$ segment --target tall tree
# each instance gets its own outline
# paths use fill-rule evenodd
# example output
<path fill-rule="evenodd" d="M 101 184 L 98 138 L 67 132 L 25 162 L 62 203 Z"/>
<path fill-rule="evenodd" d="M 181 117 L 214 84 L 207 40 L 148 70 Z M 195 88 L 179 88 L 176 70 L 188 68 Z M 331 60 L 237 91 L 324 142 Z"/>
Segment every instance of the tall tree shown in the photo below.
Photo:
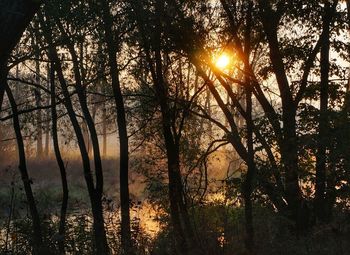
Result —
<path fill-rule="evenodd" d="M 119 78 L 119 70 L 117 58 L 117 53 L 118 45 L 120 48 L 120 39 L 118 34 L 115 34 L 115 30 L 113 30 L 113 17 L 110 11 L 111 7 L 109 5 L 107 0 L 104 0 L 102 4 L 102 18 L 104 25 L 104 33 L 106 44 L 106 48 L 108 56 L 108 62 L 114 99 L 116 107 L 117 117 L 117 123 L 119 138 L 119 147 L 120 157 L 119 161 L 120 181 L 120 195 L 121 217 L 121 242 L 123 253 L 131 255 L 135 253 L 131 239 L 130 220 L 130 207 L 129 184 L 129 147 L 126 116 L 125 111 L 124 100 L 122 95 L 121 86 Z"/>
<path fill-rule="evenodd" d="M 330 2 L 326 1 L 324 8 L 323 21 L 323 31 L 324 35 L 322 41 L 320 67 L 321 71 L 320 92 L 320 115 L 319 119 L 318 142 L 316 165 L 316 176 L 315 199 L 315 213 L 320 221 L 325 221 L 328 217 L 326 214 L 326 179 L 327 157 L 326 151 L 328 143 L 329 130 L 328 123 L 328 111 L 329 89 L 329 81 L 330 61 L 329 57 L 330 51 L 330 25 L 333 13 L 332 7 Z"/>
<path fill-rule="evenodd" d="M 32 220 L 33 236 L 32 244 L 33 248 L 33 254 L 40 255 L 44 252 L 43 245 L 42 233 L 40 219 L 36 204 L 31 186 L 32 181 L 31 180 L 28 173 L 24 146 L 20 123 L 19 119 L 19 115 L 16 103 L 12 93 L 6 81 L 5 85 L 6 93 L 10 103 L 12 109 L 13 115 L 13 125 L 16 137 L 17 143 L 17 147 L 19 162 L 19 169 L 21 176 L 29 208 Z"/>
<path fill-rule="evenodd" d="M 68 198 L 69 194 L 66 170 L 62 157 L 59 144 L 58 129 L 58 121 L 56 105 L 56 99 L 55 76 L 55 71 L 52 65 L 49 71 L 50 71 L 49 79 L 50 83 L 51 97 L 51 106 L 52 128 L 52 135 L 54 151 L 57 162 L 60 172 L 62 187 L 62 201 L 60 213 L 59 232 L 59 240 L 58 244 L 60 253 L 63 254 L 65 253 L 65 243 L 66 223 L 66 219 L 68 202 Z"/>
<path fill-rule="evenodd" d="M 245 202 L 245 209 L 246 231 L 246 247 L 249 252 L 254 253 L 255 249 L 254 237 L 253 216 L 252 194 L 254 187 L 254 180 L 256 173 L 256 166 L 254 160 L 254 143 L 253 138 L 254 126 L 252 114 L 253 109 L 252 102 L 252 91 L 250 79 L 249 77 L 245 77 L 245 81 L 246 87 L 245 86 L 246 114 L 246 125 L 247 133 L 246 137 L 247 157 L 247 170 L 246 177 L 243 183 L 243 194 Z M 253 4 L 251 1 L 247 1 L 245 9 L 246 9 L 246 25 L 244 33 L 244 51 L 245 55 L 250 56 L 251 47 L 252 13 Z M 246 64 L 244 68 L 246 73 L 249 72 L 249 66 Z"/>
<path fill-rule="evenodd" d="M 40 15 L 40 21 L 48 47 L 48 57 L 52 62 L 60 83 L 64 97 L 64 103 L 73 127 L 77 139 L 83 165 L 85 179 L 90 199 L 93 217 L 93 222 L 94 236 L 96 248 L 96 252 L 99 254 L 109 254 L 109 251 L 104 223 L 102 199 L 103 186 L 101 162 L 99 160 L 99 148 L 94 151 L 95 156 L 96 188 L 95 186 L 90 164 L 90 160 L 82 131 L 76 116 L 71 99 L 71 96 L 62 69 L 62 64 L 58 56 L 56 47 L 53 41 L 52 30 L 53 26 L 48 26 L 53 24 L 51 19 L 44 21 L 44 17 Z M 79 94 L 81 106 L 85 108 L 85 112 L 84 113 L 85 117 L 89 118 L 89 113 L 87 108 L 86 110 L 86 99 L 82 90 L 81 84 L 77 84 L 77 90 L 80 90 Z M 79 79 L 79 70 L 75 70 L 76 79 Z M 77 58 L 74 58 L 75 64 L 75 68 L 77 68 Z M 70 52 L 74 55 L 73 51 Z M 90 123 L 91 126 L 94 124 Z M 90 122 L 93 121 L 89 119 Z"/>
<path fill-rule="evenodd" d="M 175 110 L 172 106 L 169 94 L 169 86 L 166 77 L 165 71 L 166 61 L 166 56 L 162 57 L 162 53 L 166 54 L 162 39 L 163 27 L 164 7 L 165 1 L 161 0 L 157 0 L 151 3 L 154 10 L 154 24 L 148 24 L 145 18 L 147 14 L 140 2 L 132 1 L 132 7 L 134 11 L 134 18 L 137 24 L 140 39 L 140 43 L 145 54 L 146 61 L 151 77 L 153 85 L 160 109 L 161 117 L 162 133 L 164 140 L 167 161 L 168 181 L 168 192 L 170 207 L 170 214 L 175 241 L 176 249 L 178 254 L 190 254 L 198 252 L 198 245 L 191 224 L 185 198 L 180 167 L 180 144 L 183 126 L 183 122 L 176 128 Z M 146 26 L 154 27 L 154 31 L 149 38 Z"/>

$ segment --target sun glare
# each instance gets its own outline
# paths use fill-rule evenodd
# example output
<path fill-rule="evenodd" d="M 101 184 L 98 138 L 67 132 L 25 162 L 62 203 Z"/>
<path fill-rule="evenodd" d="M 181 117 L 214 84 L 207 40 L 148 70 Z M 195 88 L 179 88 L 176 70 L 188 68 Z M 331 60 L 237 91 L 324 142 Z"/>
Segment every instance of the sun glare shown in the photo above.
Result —
<path fill-rule="evenodd" d="M 222 69 L 227 67 L 230 62 L 230 59 L 228 55 L 227 54 L 224 54 L 220 55 L 217 59 L 215 64 L 218 68 Z"/>

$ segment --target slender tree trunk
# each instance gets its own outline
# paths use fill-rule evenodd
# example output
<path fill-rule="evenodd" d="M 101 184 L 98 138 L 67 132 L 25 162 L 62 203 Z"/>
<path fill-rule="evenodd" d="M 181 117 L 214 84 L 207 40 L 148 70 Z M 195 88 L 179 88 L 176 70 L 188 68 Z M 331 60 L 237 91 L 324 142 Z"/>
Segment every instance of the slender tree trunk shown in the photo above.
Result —
<path fill-rule="evenodd" d="M 255 175 L 254 149 L 253 146 L 253 136 L 252 113 L 252 94 L 249 87 L 246 92 L 246 111 L 249 118 L 247 121 L 247 151 L 248 155 L 247 162 L 247 172 L 246 177 L 243 184 L 243 195 L 245 203 L 245 210 L 246 232 L 246 247 L 248 251 L 252 254 L 254 251 L 254 245 L 255 247 L 254 239 L 253 216 L 253 211 L 252 200 L 251 196 L 253 191 L 253 182 Z"/>
<path fill-rule="evenodd" d="M 93 206 L 92 206 L 94 217 L 95 239 L 97 253 L 102 255 L 109 254 L 109 250 L 107 240 L 106 233 L 104 225 L 102 200 L 103 188 L 102 160 L 101 162 L 100 152 L 97 133 L 95 127 L 92 117 L 90 113 L 87 105 L 86 96 L 82 86 L 77 84 L 77 92 L 83 114 L 85 118 L 92 144 L 94 160 L 95 168 L 96 181 L 96 185 L 93 196 L 94 200 L 92 202 Z M 75 68 L 77 68 L 77 59 L 72 55 Z M 76 83 L 79 79 L 76 72 Z"/>
<path fill-rule="evenodd" d="M 128 181 L 129 163 L 128 140 L 127 128 L 125 112 L 124 104 L 117 72 L 116 60 L 110 53 L 109 57 L 112 57 L 112 61 L 116 64 L 110 63 L 112 80 L 112 85 L 115 101 L 117 112 L 117 120 L 119 139 L 120 149 L 120 193 L 121 211 L 121 215 L 122 223 L 121 221 L 122 244 L 125 254 L 133 254 L 132 247 L 130 224 L 130 209 L 129 186 Z"/>
<path fill-rule="evenodd" d="M 58 138 L 57 125 L 56 97 L 55 88 L 55 72 L 53 67 L 50 68 L 51 98 L 51 102 L 52 108 L 51 106 L 52 128 L 52 135 L 54 151 L 59 168 L 60 172 L 62 186 L 62 190 L 63 194 L 60 214 L 59 231 L 59 242 L 58 240 L 59 251 L 61 254 L 65 254 L 65 233 L 66 219 L 68 200 L 68 187 L 66 173 L 66 169 L 61 155 Z"/>
<path fill-rule="evenodd" d="M 37 158 L 42 158 L 43 154 L 43 141 L 42 137 L 43 137 L 42 111 L 43 110 L 39 109 L 36 112 L 36 141 L 37 145 L 36 150 L 36 154 Z M 37 60 L 35 61 L 36 79 L 36 83 L 40 85 L 41 81 L 40 74 L 40 67 L 39 56 L 38 52 L 39 50 L 37 45 L 35 45 L 35 50 L 37 51 L 36 56 Z M 41 107 L 42 102 L 42 97 L 40 89 L 36 88 L 34 90 L 36 105 L 37 107 Z"/>
<path fill-rule="evenodd" d="M 103 9 L 105 28 L 105 33 L 108 55 L 108 62 L 110 69 L 110 73 L 112 81 L 112 86 L 115 102 L 117 114 L 117 122 L 119 138 L 120 164 L 120 194 L 121 216 L 121 241 L 122 249 L 124 254 L 134 254 L 134 251 L 131 237 L 130 220 L 130 213 L 129 180 L 129 155 L 127 127 L 125 108 L 119 79 L 118 66 L 116 55 L 117 53 L 115 40 L 113 39 L 112 22 L 112 18 L 106 1 L 104 2 Z"/>
<path fill-rule="evenodd" d="M 90 161 L 87 149 L 84 142 L 84 138 L 78 121 L 75 115 L 74 109 L 70 100 L 70 96 L 61 71 L 59 67 L 56 66 L 55 68 L 60 78 L 59 78 L 65 98 L 65 104 L 75 132 L 78 140 L 78 143 L 81 154 L 84 170 L 84 174 L 88 189 L 92 210 L 94 222 L 93 224 L 96 249 L 97 254 L 106 255 L 104 254 L 109 254 L 105 228 L 104 227 L 103 211 L 102 202 L 102 194 L 98 191 L 95 188 L 89 161 Z M 54 57 L 54 62 L 59 63 L 58 58 Z"/>
<path fill-rule="evenodd" d="M 51 122 L 50 117 L 48 110 L 46 115 L 45 113 L 46 118 L 45 129 L 45 140 L 44 155 L 47 159 L 50 153 L 50 120 Z M 48 104 L 51 102 L 47 102 Z"/>
<path fill-rule="evenodd" d="M 326 167 L 327 158 L 326 151 L 329 142 L 328 135 L 328 114 L 329 82 L 329 73 L 330 65 L 329 61 L 330 43 L 330 23 L 331 15 L 330 11 L 331 7 L 329 2 L 327 1 L 324 8 L 323 25 L 323 31 L 324 35 L 322 43 L 321 52 L 320 68 L 321 68 L 320 97 L 320 112 L 318 134 L 318 139 L 316 159 L 316 177 L 315 200 L 315 214 L 318 220 L 322 222 L 327 221 L 326 208 Z"/>
<path fill-rule="evenodd" d="M 21 133 L 21 129 L 19 120 L 17 106 L 15 100 L 11 91 L 7 84 L 6 77 L 1 77 L 1 83 L 4 83 L 7 95 L 12 109 L 13 115 L 13 125 L 16 137 L 19 156 L 19 168 L 27 200 L 32 220 L 33 234 L 33 238 L 32 242 L 33 248 L 33 253 L 40 255 L 43 248 L 42 235 L 41 229 L 39 213 L 38 213 L 35 200 L 33 194 L 31 186 L 31 181 L 28 174 L 26 162 L 26 157 L 24 147 L 23 138 Z"/>
<path fill-rule="evenodd" d="M 107 120 L 106 109 L 106 105 L 107 104 L 103 103 L 102 116 L 102 128 L 103 144 L 103 157 L 106 158 L 107 156 Z"/>
<path fill-rule="evenodd" d="M 256 173 L 256 168 L 254 160 L 254 148 L 253 133 L 254 125 L 252 115 L 252 88 L 249 77 L 246 77 L 245 97 L 246 101 L 245 103 L 246 113 L 246 118 L 247 138 L 246 142 L 247 146 L 247 172 L 246 177 L 243 184 L 243 195 L 245 203 L 245 212 L 246 230 L 246 234 L 245 245 L 250 254 L 253 254 L 255 250 L 254 234 L 253 219 L 253 205 L 252 201 L 253 183 Z M 251 1 L 247 1 L 246 12 L 246 25 L 244 39 L 244 47 L 245 55 L 250 56 L 251 35 L 252 15 L 252 10 L 253 4 Z M 249 73 L 249 67 L 247 62 L 245 65 L 245 73 Z"/>
<path fill-rule="evenodd" d="M 85 144 L 87 148 L 88 154 L 90 157 L 91 155 L 91 148 L 90 143 L 91 145 L 90 138 L 87 125 L 85 120 L 82 120 L 80 124 L 82 131 Z"/>
<path fill-rule="evenodd" d="M 207 115 L 212 116 L 211 101 L 211 94 L 209 90 L 206 90 L 205 107 L 205 111 L 209 114 Z M 209 133 L 212 133 L 212 123 L 210 122 L 207 124 L 209 125 L 208 130 Z"/>
<path fill-rule="evenodd" d="M 49 156 L 50 150 L 50 110 L 49 108 L 46 112 L 45 117 L 46 115 L 45 134 L 45 149 L 44 154 L 46 158 Z M 47 70 L 47 89 L 50 89 L 50 84 L 51 80 L 50 75 L 51 77 L 51 71 L 50 66 L 48 63 Z M 50 99 L 48 96 L 46 100 L 46 105 L 49 105 L 50 103 Z"/>

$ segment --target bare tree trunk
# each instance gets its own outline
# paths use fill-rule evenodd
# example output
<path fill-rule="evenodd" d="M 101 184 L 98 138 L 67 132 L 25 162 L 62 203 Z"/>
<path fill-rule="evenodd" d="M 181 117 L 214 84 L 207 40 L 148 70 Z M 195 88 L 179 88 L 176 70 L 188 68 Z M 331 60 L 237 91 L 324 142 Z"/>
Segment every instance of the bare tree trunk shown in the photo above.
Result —
<path fill-rule="evenodd" d="M 103 9 L 105 28 L 105 33 L 108 55 L 108 60 L 112 82 L 112 86 L 115 102 L 117 114 L 117 121 L 119 138 L 120 162 L 120 194 L 121 216 L 121 242 L 123 254 L 134 254 L 135 252 L 131 238 L 130 219 L 130 208 L 129 185 L 129 147 L 125 109 L 119 78 L 118 68 L 118 64 L 116 56 L 117 52 L 115 39 L 113 39 L 112 22 L 112 18 L 106 1 L 104 2 Z"/>
<path fill-rule="evenodd" d="M 49 108 L 46 112 L 45 117 L 46 115 L 45 136 L 45 147 L 44 154 L 46 158 L 49 156 L 50 150 L 50 111 Z M 48 63 L 47 70 L 47 89 L 50 89 L 51 75 L 51 71 L 50 66 Z M 47 96 L 46 105 L 49 105 L 50 103 L 50 98 L 48 97 Z"/>
<path fill-rule="evenodd" d="M 26 157 L 24 147 L 23 138 L 21 133 L 21 129 L 19 120 L 17 106 L 15 100 L 11 91 L 7 84 L 6 77 L 1 77 L 1 83 L 4 83 L 7 95 L 12 109 L 13 115 L 13 125 L 16 137 L 19 156 L 19 168 L 27 200 L 30 211 L 31 216 L 33 225 L 32 224 L 33 230 L 33 238 L 32 242 L 33 248 L 33 254 L 40 254 L 43 248 L 42 235 L 40 223 L 40 218 L 37 209 L 31 186 L 31 181 L 27 172 Z"/>
<path fill-rule="evenodd" d="M 49 156 L 50 152 L 50 121 L 49 116 L 50 118 L 49 114 L 46 114 L 47 120 L 46 119 L 45 130 L 45 142 L 44 153 L 43 155 L 47 158 Z"/>
<path fill-rule="evenodd" d="M 211 94 L 209 90 L 206 90 L 205 107 L 205 109 L 209 116 L 212 116 L 211 101 Z M 212 133 L 212 123 L 210 122 L 207 124 L 209 125 L 208 132 L 211 133 Z"/>
<path fill-rule="evenodd" d="M 42 137 L 43 137 L 42 116 L 42 110 L 38 109 L 36 112 L 36 144 L 37 142 L 36 150 L 36 154 L 37 158 L 41 158 L 43 154 L 43 142 Z M 36 83 L 40 85 L 41 81 L 40 74 L 39 50 L 38 45 L 35 45 L 35 50 L 38 52 L 36 53 L 35 68 L 36 73 L 35 75 L 36 79 Z M 40 108 L 42 103 L 42 97 L 41 92 L 39 88 L 35 88 L 34 91 L 36 106 Z"/>
<path fill-rule="evenodd" d="M 253 183 L 256 173 L 256 168 L 254 160 L 254 150 L 253 131 L 254 125 L 252 115 L 252 85 L 248 76 L 245 80 L 246 81 L 245 94 L 246 100 L 245 105 L 247 117 L 246 115 L 247 141 L 246 140 L 247 147 L 247 172 L 246 177 L 243 184 L 243 195 L 245 203 L 245 210 L 246 232 L 246 236 L 245 245 L 247 250 L 252 254 L 255 252 L 254 232 L 253 221 L 253 205 L 252 201 Z M 246 56 L 250 56 L 251 35 L 252 15 L 252 10 L 253 4 L 251 1 L 247 1 L 246 12 L 246 26 L 244 34 L 244 50 Z M 249 73 L 249 67 L 246 62 L 245 69 L 245 73 Z"/>
<path fill-rule="evenodd" d="M 88 129 L 85 119 L 84 121 L 83 119 L 80 125 L 82 130 L 84 141 L 86 145 L 89 157 L 90 157 L 92 153 L 91 152 L 91 142 Z"/>
<path fill-rule="evenodd" d="M 107 120 L 106 109 L 106 105 L 107 104 L 103 103 L 102 116 L 102 128 L 103 144 L 103 157 L 107 158 Z"/>
<path fill-rule="evenodd" d="M 58 240 L 59 251 L 61 254 L 65 254 L 65 233 L 66 219 L 68 200 L 68 187 L 66 173 L 66 169 L 61 155 L 58 138 L 57 125 L 56 97 L 55 90 L 55 72 L 53 67 L 50 68 L 51 97 L 51 101 L 52 107 L 51 106 L 52 128 L 52 134 L 54 151 L 59 168 L 61 177 L 62 189 L 63 194 L 60 214 L 59 231 L 59 242 Z"/>
<path fill-rule="evenodd" d="M 247 89 L 246 98 L 246 111 L 249 118 L 247 121 L 247 152 L 248 156 L 247 161 L 247 172 L 246 177 L 243 184 L 243 195 L 245 203 L 245 209 L 246 231 L 246 238 L 245 242 L 247 250 L 252 254 L 254 251 L 254 245 L 255 247 L 254 238 L 253 215 L 252 197 L 251 197 L 253 190 L 253 182 L 255 175 L 254 151 L 253 144 L 253 136 L 252 113 L 252 94 L 250 90 L 251 89 Z"/>
<path fill-rule="evenodd" d="M 322 43 L 321 52 L 320 68 L 321 70 L 320 95 L 320 112 L 318 134 L 316 161 L 316 176 L 315 199 L 315 214 L 318 220 L 322 222 L 327 221 L 328 217 L 326 214 L 326 166 L 327 159 L 326 150 L 329 145 L 328 132 L 329 129 L 328 124 L 328 109 L 329 87 L 329 73 L 330 65 L 329 61 L 330 47 L 330 23 L 332 18 L 331 7 L 330 3 L 327 1 L 324 8 L 323 23 L 323 31 L 324 35 Z"/>
<path fill-rule="evenodd" d="M 64 94 L 65 98 L 65 104 L 75 132 L 77 137 L 82 159 L 84 170 L 84 175 L 87 185 L 91 204 L 94 222 L 93 224 L 94 230 L 94 234 L 96 249 L 97 254 L 106 255 L 104 254 L 109 254 L 108 247 L 104 225 L 103 215 L 102 198 L 102 193 L 96 190 L 94 183 L 90 166 L 90 161 L 87 149 L 85 145 L 84 138 L 78 121 L 75 115 L 74 109 L 70 100 L 70 96 L 61 71 L 57 64 L 56 64 L 55 70 L 57 71 Z M 56 55 L 52 58 L 55 63 L 59 63 L 59 59 Z"/>

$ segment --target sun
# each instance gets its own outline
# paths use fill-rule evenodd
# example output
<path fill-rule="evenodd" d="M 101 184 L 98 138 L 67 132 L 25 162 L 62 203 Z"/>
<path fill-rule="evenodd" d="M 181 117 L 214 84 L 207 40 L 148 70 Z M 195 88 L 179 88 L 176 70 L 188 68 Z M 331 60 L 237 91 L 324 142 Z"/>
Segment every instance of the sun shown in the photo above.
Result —
<path fill-rule="evenodd" d="M 228 55 L 226 54 L 222 54 L 216 59 L 215 64 L 218 68 L 223 69 L 227 67 L 230 62 L 230 59 Z"/>

